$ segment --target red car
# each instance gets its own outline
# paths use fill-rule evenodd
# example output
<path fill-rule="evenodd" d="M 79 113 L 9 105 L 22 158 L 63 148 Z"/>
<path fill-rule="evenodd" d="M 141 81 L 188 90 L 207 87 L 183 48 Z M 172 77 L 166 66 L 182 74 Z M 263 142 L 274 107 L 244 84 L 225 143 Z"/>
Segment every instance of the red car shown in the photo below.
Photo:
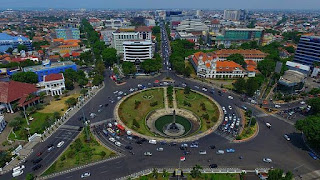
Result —
<path fill-rule="evenodd" d="M 41 156 L 42 154 L 42 152 L 38 152 L 37 155 L 37 156 Z"/>

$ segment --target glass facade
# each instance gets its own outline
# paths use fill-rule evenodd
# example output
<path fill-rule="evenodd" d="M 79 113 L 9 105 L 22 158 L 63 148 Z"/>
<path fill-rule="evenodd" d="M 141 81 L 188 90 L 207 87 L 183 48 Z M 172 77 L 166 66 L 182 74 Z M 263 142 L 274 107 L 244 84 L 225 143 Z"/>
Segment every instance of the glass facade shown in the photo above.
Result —
<path fill-rule="evenodd" d="M 312 36 L 302 36 L 300 39 L 297 50 L 296 49 L 294 60 L 295 62 L 299 62 L 299 63 L 308 65 L 313 66 L 315 62 L 320 63 L 320 37 Z"/>
<path fill-rule="evenodd" d="M 66 39 L 80 39 L 80 30 L 77 28 L 70 28 L 66 29 L 56 29 L 56 34 L 57 38 Z"/>

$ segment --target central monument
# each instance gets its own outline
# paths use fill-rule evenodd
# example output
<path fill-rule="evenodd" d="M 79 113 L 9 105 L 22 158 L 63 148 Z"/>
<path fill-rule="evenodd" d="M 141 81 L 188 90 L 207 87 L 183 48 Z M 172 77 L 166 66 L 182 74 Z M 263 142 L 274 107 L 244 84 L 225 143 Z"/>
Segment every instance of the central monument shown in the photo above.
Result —
<path fill-rule="evenodd" d="M 174 109 L 173 111 L 173 119 L 172 123 L 167 124 L 164 128 L 163 132 L 167 135 L 173 137 L 178 137 L 184 134 L 185 130 L 183 126 L 184 125 L 182 125 L 178 123 L 176 123 L 176 113 Z"/>

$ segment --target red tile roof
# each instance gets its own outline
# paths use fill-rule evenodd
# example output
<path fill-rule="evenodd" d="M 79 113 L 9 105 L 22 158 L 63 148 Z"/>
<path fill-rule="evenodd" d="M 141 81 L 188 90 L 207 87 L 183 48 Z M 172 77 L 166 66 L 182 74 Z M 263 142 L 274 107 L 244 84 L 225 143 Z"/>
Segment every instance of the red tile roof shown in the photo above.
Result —
<path fill-rule="evenodd" d="M 145 26 L 140 26 L 136 28 L 135 31 L 138 32 L 151 32 L 152 31 L 149 27 Z"/>
<path fill-rule="evenodd" d="M 36 85 L 32 84 L 19 82 L 15 81 L 10 81 L 8 82 L 0 82 L 0 102 L 4 103 L 8 103 L 19 99 L 26 95 L 28 95 L 37 91 Z"/>
<path fill-rule="evenodd" d="M 216 71 L 219 72 L 231 72 L 237 69 L 243 70 L 242 66 L 238 64 L 233 61 L 217 61 L 216 64 Z"/>
<path fill-rule="evenodd" d="M 214 54 L 212 53 L 208 53 L 198 52 L 196 53 L 194 53 L 193 56 L 193 60 L 196 65 L 198 65 L 198 61 L 202 59 L 203 62 L 210 61 L 218 57 Z"/>
<path fill-rule="evenodd" d="M 76 52 L 72 52 L 72 56 L 75 57 L 81 56 L 80 55 L 80 53 Z"/>
<path fill-rule="evenodd" d="M 70 57 L 70 55 L 71 54 L 67 53 L 63 55 L 63 59 L 64 58 Z"/>
<path fill-rule="evenodd" d="M 59 80 L 63 79 L 63 77 L 62 73 L 58 73 L 60 74 L 52 74 L 46 75 L 44 76 L 44 80 L 45 82 Z"/>
<path fill-rule="evenodd" d="M 257 63 L 255 61 L 251 60 L 245 60 L 245 61 L 247 65 L 246 69 L 248 70 L 246 71 L 255 72 L 259 72 L 257 69 Z"/>
<path fill-rule="evenodd" d="M 267 55 L 263 52 L 259 50 L 253 49 L 244 50 L 230 49 L 223 49 L 221 50 L 216 51 L 217 56 L 221 58 L 226 58 L 231 55 L 234 54 L 239 54 L 243 55 L 245 59 L 263 58 Z"/>

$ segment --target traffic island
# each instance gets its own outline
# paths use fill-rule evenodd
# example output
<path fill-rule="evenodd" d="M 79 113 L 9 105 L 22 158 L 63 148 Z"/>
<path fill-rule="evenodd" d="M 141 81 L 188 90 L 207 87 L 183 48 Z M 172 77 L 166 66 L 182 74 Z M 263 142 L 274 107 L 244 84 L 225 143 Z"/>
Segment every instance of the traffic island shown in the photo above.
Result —
<path fill-rule="evenodd" d="M 241 129 L 239 134 L 233 142 L 237 143 L 246 142 L 256 137 L 259 131 L 259 126 L 254 117 L 252 117 L 252 113 L 249 111 L 240 110 L 239 112 L 241 113 L 241 118 L 244 120 L 242 124 L 243 127 Z"/>

